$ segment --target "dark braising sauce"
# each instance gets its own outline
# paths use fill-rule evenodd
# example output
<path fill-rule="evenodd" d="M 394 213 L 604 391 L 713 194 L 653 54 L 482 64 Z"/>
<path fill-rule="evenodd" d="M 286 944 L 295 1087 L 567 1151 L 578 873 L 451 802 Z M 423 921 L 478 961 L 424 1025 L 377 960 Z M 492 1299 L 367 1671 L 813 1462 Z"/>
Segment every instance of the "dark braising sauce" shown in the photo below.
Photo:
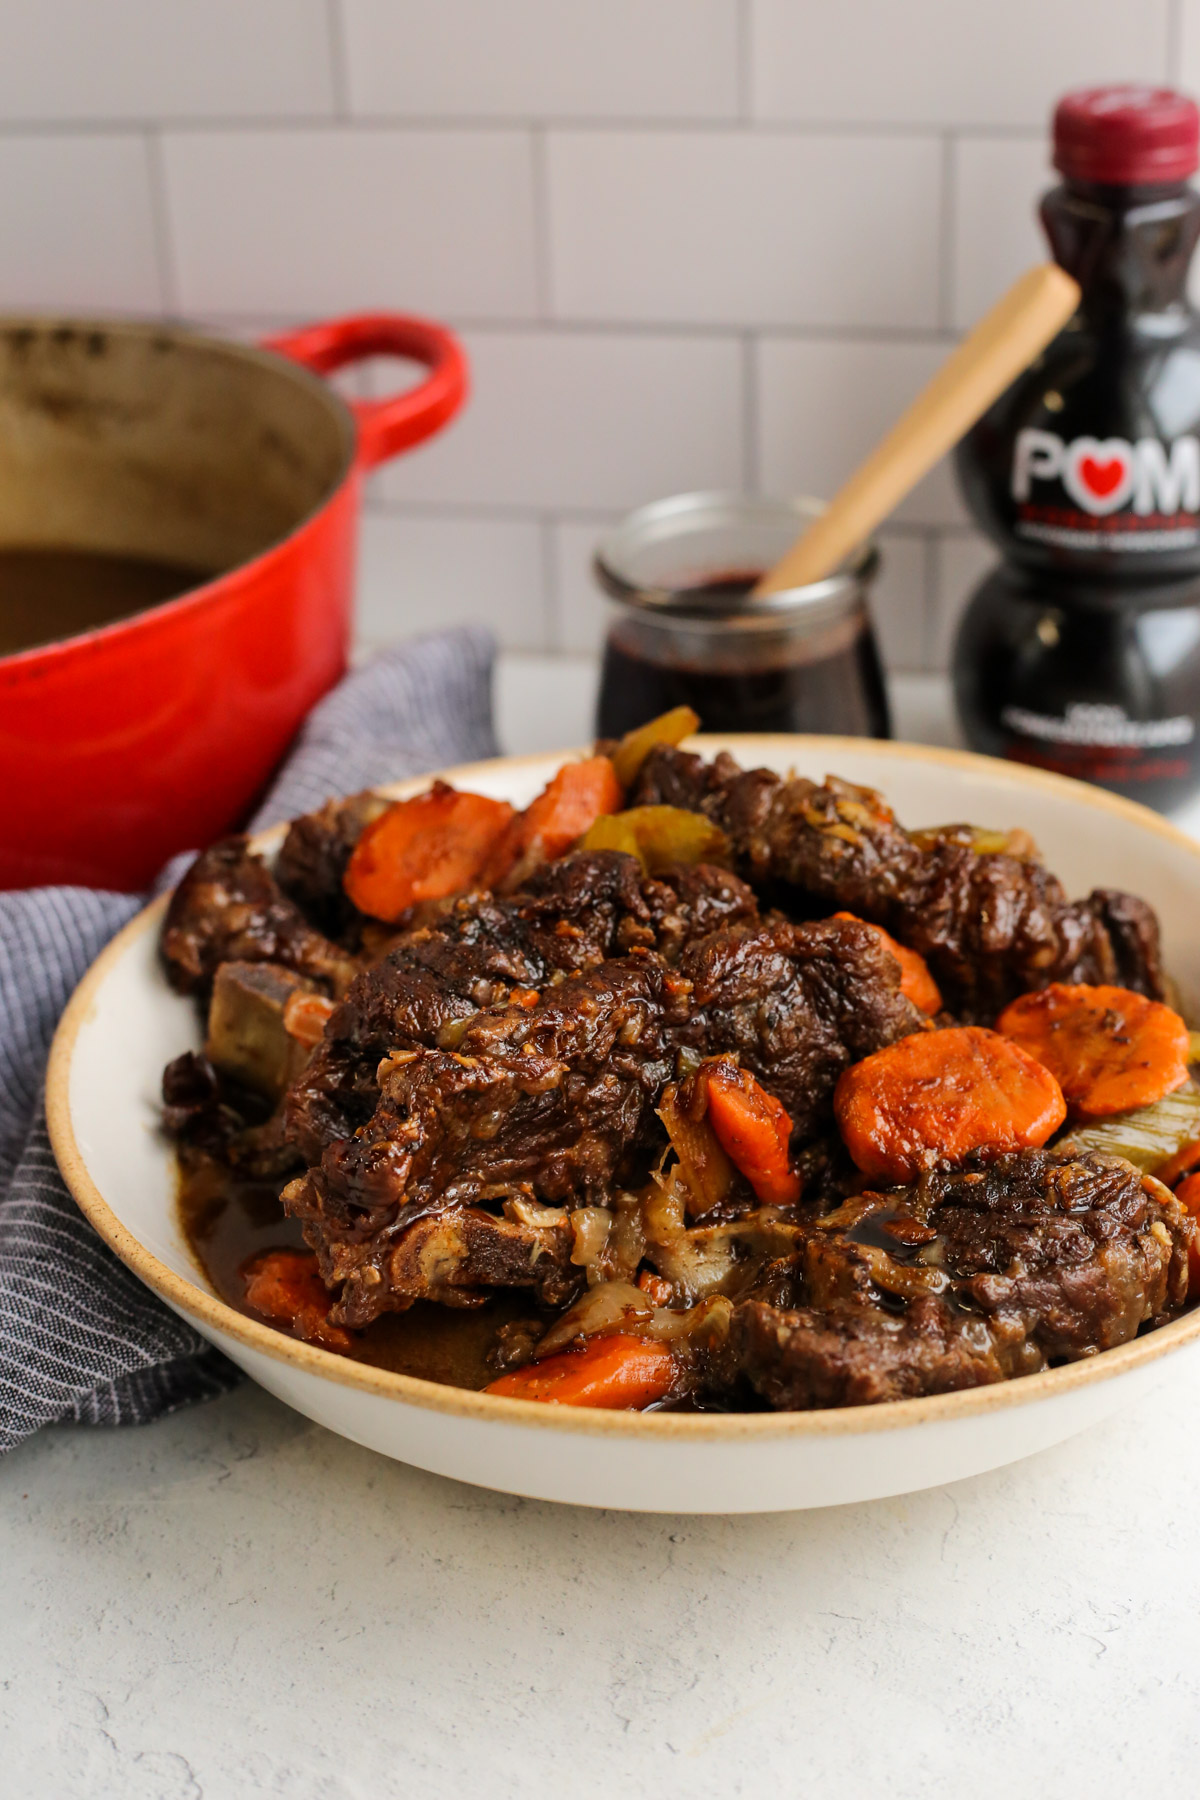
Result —
<path fill-rule="evenodd" d="M 49 547 L 0 547 L 0 654 L 9 654 L 80 634 L 125 618 L 180 595 L 212 578 L 213 571 L 173 562 L 94 551 Z"/>
<path fill-rule="evenodd" d="M 686 656 L 650 655 L 635 623 L 614 625 L 605 648 L 598 708 L 598 734 L 616 737 L 679 705 L 691 705 L 708 731 L 809 732 L 884 737 L 889 735 L 888 707 L 876 642 L 864 615 L 859 620 L 847 619 L 827 637 L 829 653 L 821 654 L 800 635 L 788 643 L 772 632 L 772 641 L 756 659 L 746 637 L 726 654 L 717 648 L 702 664 Z M 731 573 L 687 592 L 715 613 L 732 610 L 755 583 L 756 574 Z"/>
<path fill-rule="evenodd" d="M 242 1270 L 249 1259 L 267 1250 L 305 1248 L 299 1224 L 285 1217 L 274 1186 L 267 1182 L 239 1181 L 218 1164 L 200 1157 L 181 1165 L 179 1207 L 186 1238 L 198 1264 L 221 1299 L 246 1316 L 270 1324 L 246 1305 Z M 354 1334 L 354 1348 L 348 1354 L 355 1360 L 403 1374 L 468 1389 L 480 1389 L 497 1376 L 486 1360 L 501 1325 L 530 1315 L 533 1309 L 523 1295 L 500 1295 L 478 1308 L 460 1309 L 419 1301 L 406 1313 L 386 1314 L 363 1332 Z"/>

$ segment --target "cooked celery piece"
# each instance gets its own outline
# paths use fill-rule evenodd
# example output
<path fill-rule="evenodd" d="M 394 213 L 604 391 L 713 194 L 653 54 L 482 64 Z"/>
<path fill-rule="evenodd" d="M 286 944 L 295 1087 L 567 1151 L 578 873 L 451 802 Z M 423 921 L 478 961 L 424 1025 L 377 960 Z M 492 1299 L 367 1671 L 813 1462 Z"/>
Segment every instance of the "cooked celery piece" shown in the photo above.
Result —
<path fill-rule="evenodd" d="M 619 782 L 627 789 L 633 784 L 647 756 L 659 744 L 676 745 L 696 731 L 700 723 L 698 715 L 688 706 L 678 706 L 624 735 L 611 757 Z"/>
<path fill-rule="evenodd" d="M 1150 1105 L 1098 1122 L 1070 1130 L 1055 1147 L 1079 1151 L 1088 1150 L 1122 1157 L 1146 1173 L 1154 1174 L 1190 1141 L 1200 1139 L 1200 1088 L 1190 1081 Z"/>
<path fill-rule="evenodd" d="M 730 854 L 729 842 L 723 831 L 704 815 L 672 806 L 646 806 L 602 816 L 595 821 L 581 841 L 582 850 L 614 849 L 637 855 L 648 872 L 653 874 L 673 864 L 728 863 Z"/>

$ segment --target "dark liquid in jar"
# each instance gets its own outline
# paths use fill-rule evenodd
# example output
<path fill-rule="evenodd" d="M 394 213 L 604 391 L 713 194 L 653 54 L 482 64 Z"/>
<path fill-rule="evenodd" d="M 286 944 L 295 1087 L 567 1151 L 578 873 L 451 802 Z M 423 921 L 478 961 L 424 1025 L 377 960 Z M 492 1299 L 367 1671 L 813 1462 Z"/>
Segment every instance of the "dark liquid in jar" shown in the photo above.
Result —
<path fill-rule="evenodd" d="M 149 558 L 57 547 L 0 547 L 0 655 L 10 654 L 96 629 L 178 596 L 212 578 L 212 571 L 189 565 Z"/>
<path fill-rule="evenodd" d="M 623 642 L 620 623 L 610 633 L 603 661 L 597 723 L 599 736 L 617 736 L 678 705 L 690 705 L 700 717 L 703 729 L 716 732 L 792 732 L 827 733 L 884 738 L 890 735 L 888 704 L 874 636 L 866 622 L 836 654 L 803 661 L 804 641 L 797 641 L 794 656 L 776 643 L 759 663 L 746 663 L 744 651 L 722 668 L 718 652 L 702 666 L 681 660 L 658 661 Z M 710 603 L 714 613 L 733 608 L 758 580 L 758 573 L 741 572 L 689 591 L 698 601 Z"/>

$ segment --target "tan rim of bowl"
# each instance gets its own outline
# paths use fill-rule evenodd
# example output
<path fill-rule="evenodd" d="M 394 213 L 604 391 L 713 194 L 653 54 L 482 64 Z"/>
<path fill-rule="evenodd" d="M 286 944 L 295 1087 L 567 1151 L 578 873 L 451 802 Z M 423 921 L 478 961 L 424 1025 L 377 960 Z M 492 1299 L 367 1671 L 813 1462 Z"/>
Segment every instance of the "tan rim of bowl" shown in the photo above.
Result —
<path fill-rule="evenodd" d="M 74 1046 L 107 973 L 143 933 L 157 928 L 167 902 L 165 895 L 144 909 L 103 950 L 72 996 L 55 1034 L 48 1063 L 46 1103 L 49 1135 L 61 1172 L 80 1209 L 110 1248 L 147 1286 L 199 1325 L 306 1374 L 417 1408 L 493 1423 L 523 1424 L 561 1432 L 634 1438 L 733 1441 L 740 1439 L 849 1436 L 952 1421 L 1046 1400 L 1139 1369 L 1200 1338 L 1200 1308 L 1129 1343 L 1074 1363 L 996 1384 L 927 1398 L 809 1412 L 674 1414 L 601 1411 L 517 1400 L 452 1387 L 372 1367 L 295 1340 L 240 1313 L 154 1256 L 120 1221 L 93 1181 L 75 1137 L 68 1100 Z M 1200 889 L 1200 844 L 1147 808 L 1065 777 L 960 751 L 845 737 L 731 735 L 718 738 L 696 736 L 688 745 L 711 754 L 726 746 L 745 759 L 770 752 L 817 760 L 824 771 L 839 755 L 869 750 L 897 761 L 931 762 L 967 773 L 1005 774 L 1015 785 L 1046 789 L 1166 838 L 1194 858 Z M 537 769 L 587 751 L 570 751 L 494 759 L 442 772 L 457 783 L 468 783 L 484 771 Z M 423 790 L 433 776 L 383 786 L 382 791 L 399 799 Z M 280 842 L 282 826 L 259 834 L 255 845 L 269 851 Z"/>

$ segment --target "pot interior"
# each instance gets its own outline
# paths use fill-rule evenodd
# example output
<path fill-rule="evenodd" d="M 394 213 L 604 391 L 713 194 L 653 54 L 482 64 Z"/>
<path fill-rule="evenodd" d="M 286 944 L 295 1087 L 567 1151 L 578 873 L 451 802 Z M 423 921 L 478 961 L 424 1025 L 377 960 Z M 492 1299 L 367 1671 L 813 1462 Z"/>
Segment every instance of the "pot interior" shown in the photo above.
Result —
<path fill-rule="evenodd" d="M 308 372 L 257 350 L 155 325 L 12 320 L 0 322 L 0 654 L 86 630 L 173 596 L 253 557 L 288 535 L 327 498 L 348 468 L 354 446 L 352 417 L 336 395 Z"/>

